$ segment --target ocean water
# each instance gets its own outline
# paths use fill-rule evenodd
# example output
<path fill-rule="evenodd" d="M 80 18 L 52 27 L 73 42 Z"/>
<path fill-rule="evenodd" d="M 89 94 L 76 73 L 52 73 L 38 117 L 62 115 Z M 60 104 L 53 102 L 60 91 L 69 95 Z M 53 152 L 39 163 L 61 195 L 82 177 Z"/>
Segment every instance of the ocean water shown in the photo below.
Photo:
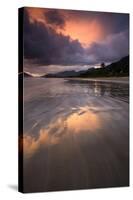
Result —
<path fill-rule="evenodd" d="M 23 135 L 24 171 L 24 192 L 30 192 L 53 191 L 65 190 L 84 189 L 106 187 L 110 187 L 129 186 L 129 83 L 122 83 L 99 81 L 86 81 L 70 79 L 71 80 L 64 79 L 24 78 L 24 131 Z"/>

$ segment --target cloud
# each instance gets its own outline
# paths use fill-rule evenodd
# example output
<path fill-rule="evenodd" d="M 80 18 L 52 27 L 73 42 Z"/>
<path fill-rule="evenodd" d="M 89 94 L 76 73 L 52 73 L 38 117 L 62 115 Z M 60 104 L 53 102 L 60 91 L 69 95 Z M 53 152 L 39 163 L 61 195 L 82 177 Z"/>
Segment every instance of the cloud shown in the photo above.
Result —
<path fill-rule="evenodd" d="M 105 32 L 108 34 L 114 34 L 122 32 L 126 30 L 127 28 L 128 30 L 129 24 L 129 16 L 128 14 L 116 13 L 100 13 L 98 17 L 99 17 L 99 20 L 104 27 L 105 28 Z"/>
<path fill-rule="evenodd" d="M 65 25 L 65 19 L 64 15 L 63 15 L 57 10 L 48 10 L 48 11 L 44 13 L 45 19 L 47 23 L 53 26 L 58 27 L 62 29 L 64 29 Z"/>
<path fill-rule="evenodd" d="M 36 151 L 42 147 L 52 146 L 61 143 L 66 139 L 69 139 L 66 137 L 70 137 L 70 135 L 66 134 L 65 134 L 67 130 L 71 135 L 80 134 L 92 134 L 95 130 L 100 128 L 101 124 L 101 122 L 100 118 L 97 114 L 93 112 L 88 110 L 87 108 L 81 107 L 80 110 L 73 113 L 71 113 L 64 117 L 60 117 L 56 119 L 56 120 L 49 124 L 47 128 L 41 128 L 38 133 L 38 135 L 36 138 L 30 133 L 25 133 L 23 137 L 22 139 L 21 137 L 21 142 L 23 146 L 24 155 L 26 158 L 29 157 L 33 156 Z M 90 123 L 87 122 L 89 121 Z"/>
<path fill-rule="evenodd" d="M 28 13 L 25 9 L 24 16 L 24 57 L 27 59 L 34 59 L 35 62 L 46 64 L 74 64 L 83 62 L 83 59 L 82 61 L 78 58 L 81 58 L 80 54 L 83 54 L 84 50 L 82 46 L 78 40 L 73 40 L 68 36 L 64 36 L 63 34 L 59 33 L 58 33 L 53 29 L 47 26 L 43 23 L 35 21 L 34 22 L 30 22 Z"/>
<path fill-rule="evenodd" d="M 90 47 L 87 49 L 87 53 L 90 55 L 92 55 L 93 59 L 98 62 L 111 62 L 117 59 L 119 59 L 129 54 L 129 33 L 127 29 L 126 31 L 125 31 L 111 35 L 108 36 L 105 41 L 104 41 L 97 43 L 92 43 Z"/>
<path fill-rule="evenodd" d="M 86 11 L 73 11 L 69 10 L 71 11 L 67 11 L 70 19 L 76 21 L 80 20 L 84 21 L 88 21 L 88 25 L 90 21 L 91 22 L 96 21 L 100 24 L 101 24 L 104 29 L 106 35 L 107 34 L 113 34 L 121 32 L 127 29 L 128 29 L 129 25 L 129 14 L 123 13 L 118 13 L 104 12 L 100 12 L 90 11 L 92 12 Z"/>
<path fill-rule="evenodd" d="M 44 14 L 46 22 L 36 21 L 38 20 L 30 21 L 29 16 L 27 9 L 24 9 L 24 58 L 27 60 L 32 61 L 32 63 L 40 65 L 81 65 L 98 64 L 102 62 L 111 62 L 119 59 L 129 54 L 129 42 L 128 19 L 128 15 L 124 14 L 108 13 L 84 12 L 78 11 L 79 12 L 71 11 L 73 12 L 68 11 L 64 11 L 60 12 L 56 10 L 49 10 L 46 12 Z M 79 40 L 73 40 L 70 36 L 66 36 L 61 33 L 57 33 L 56 28 L 54 27 L 58 27 L 62 30 L 65 26 L 65 12 L 68 12 L 69 17 L 75 14 L 75 19 L 78 19 L 78 17 L 85 18 L 85 17 L 92 20 L 99 20 L 104 26 L 105 30 L 109 33 L 102 41 L 98 42 L 94 42 L 87 48 L 83 47 Z"/>

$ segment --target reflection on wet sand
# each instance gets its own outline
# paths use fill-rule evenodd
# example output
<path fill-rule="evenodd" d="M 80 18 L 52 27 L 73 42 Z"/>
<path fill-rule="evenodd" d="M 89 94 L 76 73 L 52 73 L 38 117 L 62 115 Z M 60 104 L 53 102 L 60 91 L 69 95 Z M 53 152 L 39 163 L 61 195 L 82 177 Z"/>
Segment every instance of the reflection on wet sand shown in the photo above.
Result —
<path fill-rule="evenodd" d="M 109 83 L 84 82 L 67 82 L 63 80 L 57 80 L 34 79 L 31 84 L 31 80 L 26 80 L 25 103 L 25 122 L 23 139 L 24 161 L 24 192 L 31 192 L 47 191 L 60 190 L 83 189 L 103 187 L 126 186 L 129 184 L 129 149 L 128 133 L 129 129 L 128 96 L 128 85 L 121 84 L 119 85 Z M 32 84 L 35 86 L 32 88 Z"/>
<path fill-rule="evenodd" d="M 84 88 L 90 95 L 99 96 L 109 96 L 118 99 L 123 100 L 121 101 L 129 102 L 129 86 L 128 82 L 124 83 L 125 82 L 118 83 L 120 82 L 105 82 L 101 80 L 102 81 L 94 81 L 80 80 L 70 79 L 69 81 L 70 85 L 76 85 L 77 83 L 82 87 L 82 91 Z"/>
<path fill-rule="evenodd" d="M 83 132 L 88 131 L 87 133 L 91 132 L 89 131 L 95 132 L 98 127 L 99 129 L 100 125 L 100 121 L 99 116 L 92 112 L 88 110 L 88 111 L 84 109 L 82 110 L 78 113 L 74 113 L 68 117 L 68 120 L 67 118 L 66 122 L 68 129 L 69 130 L 74 132 L 72 133 L 79 133 L 79 134 Z"/>
<path fill-rule="evenodd" d="M 85 108 L 80 108 L 80 111 L 76 113 L 73 113 L 64 118 L 62 117 L 61 119 L 61 117 L 54 122 L 52 122 L 45 130 L 44 128 L 40 129 L 38 138 L 36 139 L 28 134 L 24 134 L 23 140 L 24 152 L 25 157 L 29 157 L 33 155 L 39 148 L 40 146 L 47 145 L 53 145 L 59 143 L 64 136 L 63 132 L 65 131 L 72 134 L 81 134 L 86 133 L 88 134 L 96 131 L 96 129 L 100 128 L 100 121 L 99 116 L 91 111 L 90 111 Z M 67 136 L 66 134 L 65 137 Z"/>

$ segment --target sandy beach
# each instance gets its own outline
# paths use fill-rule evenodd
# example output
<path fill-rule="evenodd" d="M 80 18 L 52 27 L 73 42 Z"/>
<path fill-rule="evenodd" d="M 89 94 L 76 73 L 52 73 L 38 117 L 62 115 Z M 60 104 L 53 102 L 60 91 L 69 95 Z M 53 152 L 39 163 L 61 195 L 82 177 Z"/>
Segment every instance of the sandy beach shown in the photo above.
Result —
<path fill-rule="evenodd" d="M 94 81 L 107 82 L 111 82 L 122 83 L 129 84 L 129 77 L 101 77 L 99 78 L 67 78 L 67 80 L 72 80 L 87 81 Z"/>
<path fill-rule="evenodd" d="M 110 187 L 129 186 L 129 103 L 128 84 L 124 84 L 110 80 L 105 80 L 102 83 L 100 79 L 96 81 L 79 79 L 68 79 L 70 80 L 60 79 L 25 78 L 24 105 L 24 179 L 24 192 L 33 192 L 46 191 L 65 190 L 82 189 L 106 187 Z"/>

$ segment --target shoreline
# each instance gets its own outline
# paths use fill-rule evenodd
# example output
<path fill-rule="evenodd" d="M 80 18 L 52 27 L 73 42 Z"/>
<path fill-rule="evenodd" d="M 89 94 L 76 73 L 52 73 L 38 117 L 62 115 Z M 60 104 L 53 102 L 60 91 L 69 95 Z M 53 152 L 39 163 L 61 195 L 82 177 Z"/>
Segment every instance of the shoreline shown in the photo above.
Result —
<path fill-rule="evenodd" d="M 107 82 L 122 83 L 129 84 L 129 77 L 105 77 L 91 78 L 85 78 L 79 77 L 81 78 L 65 78 L 66 80 L 70 80 L 74 81 L 72 80 L 81 81 L 92 81 Z"/>

